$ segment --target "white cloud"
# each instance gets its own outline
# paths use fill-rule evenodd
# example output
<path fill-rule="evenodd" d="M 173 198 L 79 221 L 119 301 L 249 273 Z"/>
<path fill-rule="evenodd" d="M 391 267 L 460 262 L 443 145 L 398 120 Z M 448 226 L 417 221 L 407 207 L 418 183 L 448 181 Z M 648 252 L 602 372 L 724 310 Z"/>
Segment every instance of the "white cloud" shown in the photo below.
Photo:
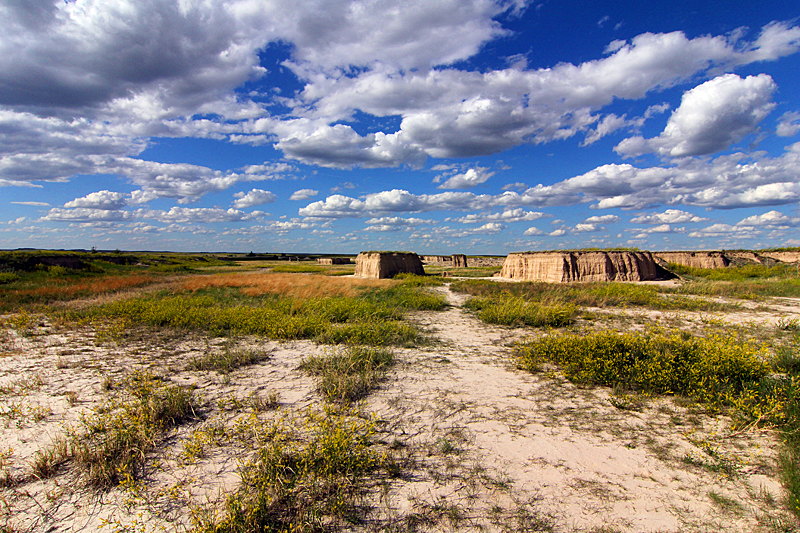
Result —
<path fill-rule="evenodd" d="M 122 193 L 104 190 L 91 193 L 84 197 L 76 199 L 66 203 L 63 207 L 70 208 L 85 208 L 107 210 L 120 210 L 128 204 L 129 196 Z"/>
<path fill-rule="evenodd" d="M 618 216 L 614 215 L 603 215 L 601 216 L 592 216 L 588 218 L 584 221 L 585 223 L 596 224 L 600 224 L 615 223 L 620 220 Z"/>
<path fill-rule="evenodd" d="M 289 200 L 306 200 L 319 194 L 319 190 L 309 189 L 301 189 L 294 192 L 289 198 Z"/>
<path fill-rule="evenodd" d="M 773 210 L 762 214 L 750 216 L 738 222 L 735 226 L 770 226 L 793 227 L 800 226 L 800 217 L 790 217 L 776 210 Z"/>
<path fill-rule="evenodd" d="M 667 224 L 663 224 L 653 227 L 644 229 L 638 228 L 633 230 L 639 233 L 633 238 L 638 239 L 642 239 L 654 234 L 681 233 L 685 233 L 685 228 L 674 228 Z"/>
<path fill-rule="evenodd" d="M 650 224 L 665 224 L 688 223 L 700 222 L 709 220 L 710 219 L 700 217 L 684 211 L 673 209 L 667 209 L 665 212 L 639 216 L 631 219 L 631 223 Z"/>
<path fill-rule="evenodd" d="M 46 202 L 32 201 L 13 201 L 8 203 L 14 204 L 32 206 L 38 206 L 45 207 L 50 206 L 50 204 Z"/>
<path fill-rule="evenodd" d="M 726 74 L 706 82 L 686 92 L 683 96 L 681 104 L 672 114 L 665 129 L 658 138 L 646 139 L 639 137 L 628 138 L 617 145 L 614 150 L 623 155 L 634 156 L 652 152 L 662 155 L 676 157 L 706 155 L 722 151 L 756 130 L 758 125 L 775 106 L 770 100 L 776 86 L 771 77 L 764 74 L 743 79 L 734 74 Z"/>
<path fill-rule="evenodd" d="M 41 218 L 42 221 L 73 222 L 83 223 L 104 222 L 115 222 L 128 220 L 135 217 L 130 211 L 86 208 L 79 208 L 72 209 L 52 208 L 46 215 Z"/>
<path fill-rule="evenodd" d="M 485 182 L 496 174 L 493 172 L 488 172 L 487 168 L 478 167 L 473 169 L 469 169 L 465 172 L 451 176 L 445 182 L 438 186 L 439 189 L 465 189 L 472 188 Z M 433 182 L 438 183 L 440 178 L 436 178 Z"/>
<path fill-rule="evenodd" d="M 788 137 L 796 135 L 800 129 L 800 112 L 786 112 L 781 117 L 776 132 L 779 136 Z"/>
<path fill-rule="evenodd" d="M 535 227 L 532 227 L 527 229 L 523 234 L 527 236 L 542 235 L 546 232 L 540 229 Z"/>
<path fill-rule="evenodd" d="M 550 236 L 554 236 L 557 237 L 566 235 L 567 233 L 566 229 L 562 228 L 553 231 L 547 234 Z"/>
<path fill-rule="evenodd" d="M 272 192 L 259 189 L 253 189 L 247 193 L 241 192 L 234 194 L 234 198 L 238 198 L 233 204 L 235 208 L 242 209 L 274 202 L 278 197 Z"/>
<path fill-rule="evenodd" d="M 500 221 L 509 223 L 513 222 L 532 221 L 551 216 L 541 212 L 527 211 L 521 208 L 516 208 L 512 209 L 507 209 L 500 213 L 482 214 L 472 214 L 456 218 L 446 220 L 466 224 L 478 223 L 488 221 Z"/>

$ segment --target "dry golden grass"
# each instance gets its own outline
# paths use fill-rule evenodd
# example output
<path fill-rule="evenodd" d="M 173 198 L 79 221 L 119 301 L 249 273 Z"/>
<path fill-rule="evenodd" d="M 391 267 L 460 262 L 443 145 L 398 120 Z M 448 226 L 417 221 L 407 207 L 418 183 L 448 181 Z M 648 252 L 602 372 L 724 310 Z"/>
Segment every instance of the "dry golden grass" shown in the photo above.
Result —
<path fill-rule="evenodd" d="M 211 288 L 239 288 L 244 295 L 255 296 L 266 294 L 275 294 L 299 298 L 340 297 L 356 297 L 368 288 L 385 288 L 397 284 L 397 281 L 385 279 L 365 279 L 334 277 L 324 275 L 284 273 L 240 273 L 236 274 L 220 274 L 196 276 L 186 280 L 180 285 L 180 289 L 193 291 Z"/>

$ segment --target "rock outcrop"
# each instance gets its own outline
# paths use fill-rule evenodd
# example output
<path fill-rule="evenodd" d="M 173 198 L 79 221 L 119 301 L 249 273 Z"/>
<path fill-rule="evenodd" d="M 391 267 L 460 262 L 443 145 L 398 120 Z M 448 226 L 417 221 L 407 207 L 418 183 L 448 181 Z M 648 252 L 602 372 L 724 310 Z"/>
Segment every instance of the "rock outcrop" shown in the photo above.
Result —
<path fill-rule="evenodd" d="M 372 278 L 389 278 L 399 273 L 411 273 L 420 275 L 424 275 L 424 270 L 418 254 L 407 252 L 362 252 L 356 257 L 355 277 Z"/>
<path fill-rule="evenodd" d="M 678 264 L 694 268 L 703 268 L 710 269 L 727 267 L 731 262 L 722 251 L 697 251 L 695 252 L 687 251 L 685 252 L 658 252 L 654 254 L 656 258 L 668 263 Z"/>
<path fill-rule="evenodd" d="M 352 260 L 350 258 L 342 257 L 334 257 L 332 258 L 317 258 L 318 264 L 328 265 L 345 264 L 351 264 Z"/>
<path fill-rule="evenodd" d="M 659 279 L 659 268 L 650 252 L 618 251 L 577 251 L 573 252 L 537 252 L 508 254 L 499 277 L 528 281 L 541 281 L 558 283 L 569 282 L 612 281 L 642 281 Z"/>
<path fill-rule="evenodd" d="M 762 257 L 766 257 L 778 261 L 788 263 L 800 263 L 800 251 L 765 251 L 759 253 Z"/>
<path fill-rule="evenodd" d="M 463 254 L 453 254 L 452 257 L 452 266 L 455 268 L 465 268 L 468 266 L 467 261 L 467 256 Z"/>

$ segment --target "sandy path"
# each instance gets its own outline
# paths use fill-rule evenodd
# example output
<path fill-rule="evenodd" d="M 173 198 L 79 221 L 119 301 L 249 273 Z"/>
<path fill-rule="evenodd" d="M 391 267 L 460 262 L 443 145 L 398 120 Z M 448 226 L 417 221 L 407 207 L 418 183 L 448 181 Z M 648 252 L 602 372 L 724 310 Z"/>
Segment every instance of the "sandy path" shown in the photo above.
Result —
<path fill-rule="evenodd" d="M 779 500 L 781 488 L 773 479 L 773 456 L 758 446 L 768 436 L 752 433 L 726 440 L 718 452 L 736 462 L 742 474 L 733 478 L 685 462 L 684 458 L 705 455 L 693 442 L 723 431 L 728 420 L 694 416 L 668 399 L 653 401 L 640 412 L 618 409 L 609 402 L 610 390 L 582 390 L 556 376 L 532 375 L 510 365 L 510 344 L 524 337 L 524 331 L 486 326 L 460 308 L 465 297 L 441 288 L 452 307 L 446 311 L 420 313 L 412 319 L 432 333 L 439 342 L 428 348 L 401 351 L 402 364 L 391 382 L 372 396 L 368 407 L 376 411 L 415 462 L 410 477 L 393 485 L 384 499 L 394 520 L 403 523 L 422 523 L 431 530 L 537 530 L 551 526 L 557 531 L 590 531 L 609 526 L 621 531 L 770 530 L 763 511 L 766 493 Z M 713 493 L 736 503 L 728 507 L 715 503 Z"/>

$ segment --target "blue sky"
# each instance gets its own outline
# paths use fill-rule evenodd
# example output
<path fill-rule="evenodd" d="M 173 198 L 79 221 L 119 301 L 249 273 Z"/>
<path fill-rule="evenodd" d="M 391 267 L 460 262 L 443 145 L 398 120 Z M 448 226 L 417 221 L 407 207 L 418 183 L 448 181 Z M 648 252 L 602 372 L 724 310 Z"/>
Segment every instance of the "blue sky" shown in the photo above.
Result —
<path fill-rule="evenodd" d="M 154 0 L 14 0 L 0 3 L 0 248 L 87 248 L 137 250 L 354 253 L 369 249 L 402 249 L 425 253 L 503 254 L 523 250 L 625 246 L 662 250 L 800 246 L 800 3 L 782 1 L 670 2 L 616 2 L 493 0 L 234 1 Z"/>

